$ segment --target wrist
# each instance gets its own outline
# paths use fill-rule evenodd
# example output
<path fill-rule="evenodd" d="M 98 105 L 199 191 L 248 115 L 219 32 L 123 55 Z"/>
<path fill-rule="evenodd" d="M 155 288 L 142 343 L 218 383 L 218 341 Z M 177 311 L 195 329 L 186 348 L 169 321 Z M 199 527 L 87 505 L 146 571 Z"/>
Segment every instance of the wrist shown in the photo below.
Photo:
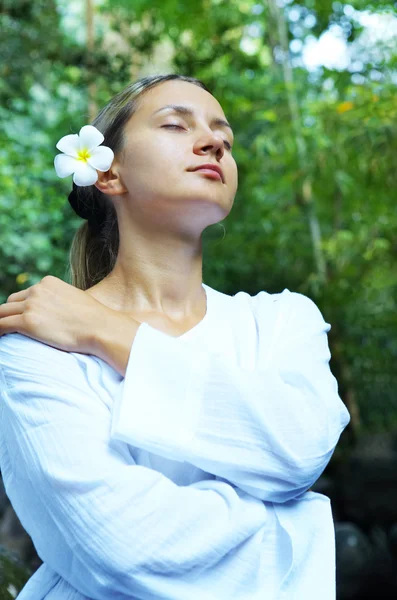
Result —
<path fill-rule="evenodd" d="M 132 318 L 127 316 L 120 312 L 109 309 L 95 329 L 91 343 L 93 349 L 92 354 L 99 357 L 110 365 L 124 377 L 126 370 L 131 349 L 134 340 L 138 329 L 141 323 Z"/>

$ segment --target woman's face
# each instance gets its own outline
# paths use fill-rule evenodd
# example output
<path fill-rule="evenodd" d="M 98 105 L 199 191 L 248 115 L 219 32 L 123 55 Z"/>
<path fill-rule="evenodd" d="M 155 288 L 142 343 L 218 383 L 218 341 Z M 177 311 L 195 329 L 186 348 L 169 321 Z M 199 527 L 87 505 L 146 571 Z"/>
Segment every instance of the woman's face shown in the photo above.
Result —
<path fill-rule="evenodd" d="M 129 198 L 128 209 L 135 218 L 144 215 L 153 217 L 163 225 L 169 222 L 191 223 L 187 217 L 194 219 L 195 231 L 225 218 L 231 210 L 237 188 L 237 166 L 232 154 L 233 134 L 219 103 L 211 94 L 196 85 L 184 81 L 172 80 L 157 85 L 144 93 L 137 109 L 125 126 L 123 151 L 117 160 L 119 175 Z M 222 178 L 202 170 L 194 170 L 206 164 L 218 166 L 222 171 Z M 180 108 L 166 108 L 169 104 Z"/>

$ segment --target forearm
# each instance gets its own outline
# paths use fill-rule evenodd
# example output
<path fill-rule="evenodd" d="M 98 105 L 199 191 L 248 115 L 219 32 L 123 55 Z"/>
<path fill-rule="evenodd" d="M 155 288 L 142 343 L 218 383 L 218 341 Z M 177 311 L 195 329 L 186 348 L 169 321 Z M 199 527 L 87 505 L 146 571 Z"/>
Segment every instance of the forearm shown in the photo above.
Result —
<path fill-rule="evenodd" d="M 117 311 L 110 311 L 106 318 L 99 324 L 94 333 L 92 342 L 93 354 L 106 362 L 124 377 L 125 375 L 131 348 L 138 329 L 141 323 Z"/>

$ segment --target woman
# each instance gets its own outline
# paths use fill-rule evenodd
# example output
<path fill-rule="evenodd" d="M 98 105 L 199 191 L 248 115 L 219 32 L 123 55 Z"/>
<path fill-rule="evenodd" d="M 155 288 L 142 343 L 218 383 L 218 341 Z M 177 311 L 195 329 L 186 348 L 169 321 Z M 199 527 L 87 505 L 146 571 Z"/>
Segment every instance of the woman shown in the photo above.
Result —
<path fill-rule="evenodd" d="M 334 531 L 329 499 L 309 489 L 326 467 L 349 417 L 329 368 L 328 325 L 311 299 L 293 292 L 226 295 L 202 283 L 202 231 L 227 216 L 232 208 L 237 186 L 237 168 L 232 153 L 233 134 L 220 105 L 203 84 L 193 78 L 171 75 L 145 78 L 128 87 L 109 103 L 93 123 L 115 155 L 110 167 L 94 160 L 94 185 L 85 178 L 90 143 L 71 158 L 80 161 L 76 170 L 67 158 L 61 176 L 75 172 L 70 204 L 86 220 L 71 248 L 72 286 L 50 275 L 32 287 L 11 295 L 0 308 L 1 437 L 0 464 L 7 494 L 43 562 L 19 596 L 21 600 L 139 599 L 190 600 L 330 600 L 335 598 Z"/>

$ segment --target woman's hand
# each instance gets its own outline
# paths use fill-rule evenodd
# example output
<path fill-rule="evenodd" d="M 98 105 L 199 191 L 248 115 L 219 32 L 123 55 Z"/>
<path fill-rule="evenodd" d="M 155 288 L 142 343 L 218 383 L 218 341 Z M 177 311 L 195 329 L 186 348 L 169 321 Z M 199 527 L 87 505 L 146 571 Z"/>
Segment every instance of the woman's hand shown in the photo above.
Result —
<path fill-rule="evenodd" d="M 89 294 L 71 285 L 56 277 L 49 275 L 43 278 L 40 282 L 24 290 L 11 294 L 8 298 L 6 303 L 0 305 L 0 335 L 17 332 L 64 351 L 88 354 L 97 354 L 96 346 L 97 334 L 104 329 L 110 329 L 121 319 L 126 317 L 107 307 L 95 299 Z"/>

